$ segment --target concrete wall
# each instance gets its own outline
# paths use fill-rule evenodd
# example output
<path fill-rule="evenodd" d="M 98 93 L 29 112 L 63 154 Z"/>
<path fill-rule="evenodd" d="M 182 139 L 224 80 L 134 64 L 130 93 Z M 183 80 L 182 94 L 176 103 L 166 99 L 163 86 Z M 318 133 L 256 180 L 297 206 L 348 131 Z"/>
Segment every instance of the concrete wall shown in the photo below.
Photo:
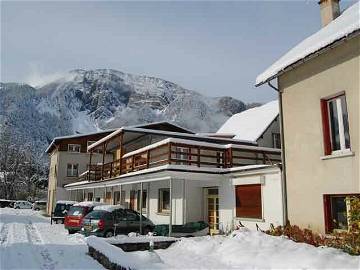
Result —
<path fill-rule="evenodd" d="M 283 93 L 284 129 L 287 170 L 288 205 L 290 222 L 306 228 L 310 228 L 324 233 L 323 194 L 360 193 L 360 178 L 359 174 L 360 162 L 359 155 L 360 151 L 359 138 L 360 130 L 359 109 L 360 99 L 359 95 L 360 61 L 360 38 L 358 36 L 335 48 L 331 49 L 281 76 L 278 81 L 280 89 Z M 320 99 L 340 92 L 345 90 L 349 119 L 351 147 L 353 155 L 336 157 L 329 159 L 321 159 L 324 155 L 322 123 L 320 105 Z"/>

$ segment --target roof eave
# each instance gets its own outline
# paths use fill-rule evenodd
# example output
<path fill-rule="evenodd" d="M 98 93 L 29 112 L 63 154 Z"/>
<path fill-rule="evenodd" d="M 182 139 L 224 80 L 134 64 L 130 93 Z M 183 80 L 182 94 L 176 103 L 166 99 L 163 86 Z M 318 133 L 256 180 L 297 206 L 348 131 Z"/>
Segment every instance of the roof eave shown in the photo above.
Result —
<path fill-rule="evenodd" d="M 316 51 L 293 63 L 287 66 L 275 74 L 268 78 L 260 82 L 255 84 L 255 87 L 258 87 L 264 84 L 269 82 L 285 73 L 310 60 L 316 57 L 330 49 L 332 49 L 338 46 L 343 43 L 343 42 L 352 38 L 360 34 L 360 29 L 357 29 L 351 33 L 346 35 L 341 38 L 338 39 L 324 47 L 323 47 Z"/>

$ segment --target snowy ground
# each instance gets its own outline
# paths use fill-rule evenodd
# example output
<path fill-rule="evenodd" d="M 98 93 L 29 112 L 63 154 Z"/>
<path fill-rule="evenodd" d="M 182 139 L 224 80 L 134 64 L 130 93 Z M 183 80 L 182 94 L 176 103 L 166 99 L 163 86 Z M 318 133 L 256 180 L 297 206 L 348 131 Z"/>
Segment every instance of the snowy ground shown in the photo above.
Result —
<path fill-rule="evenodd" d="M 164 250 L 131 252 L 127 253 L 118 248 L 103 241 L 99 244 L 97 238 L 92 238 L 98 246 L 106 251 L 116 260 L 136 270 L 147 269 L 283 269 L 287 268 L 308 269 L 360 269 L 360 257 L 348 255 L 338 250 L 330 248 L 316 248 L 306 244 L 296 243 L 280 237 L 272 237 L 259 232 L 241 230 L 230 236 L 204 237 L 186 238 Z M 0 210 L 0 269 L 104 269 L 98 263 L 86 254 L 87 248 L 84 237 L 77 234 L 69 236 L 62 224 L 50 225 L 49 219 L 43 217 L 37 212 L 30 210 L 20 210 L 5 208 Z"/>
<path fill-rule="evenodd" d="M 63 225 L 59 224 L 50 225 L 49 219 L 43 217 L 37 212 L 25 209 L 20 209 L 0 208 L 0 269 L 60 269 L 103 269 L 102 266 L 86 254 L 87 248 L 83 238 L 78 235 L 73 235 L 69 236 Z"/>
<path fill-rule="evenodd" d="M 321 247 L 317 248 L 303 243 L 296 243 L 283 237 L 275 237 L 259 232 L 242 229 L 229 236 L 225 236 L 184 238 L 167 249 L 150 252 L 146 251 L 130 252 L 125 252 L 120 249 L 105 242 L 105 241 L 95 237 L 91 237 L 87 238 L 88 243 L 96 249 L 107 256 L 111 261 L 125 267 L 141 270 L 150 269 L 360 269 L 360 256 L 351 256 L 339 250 L 331 248 Z"/>

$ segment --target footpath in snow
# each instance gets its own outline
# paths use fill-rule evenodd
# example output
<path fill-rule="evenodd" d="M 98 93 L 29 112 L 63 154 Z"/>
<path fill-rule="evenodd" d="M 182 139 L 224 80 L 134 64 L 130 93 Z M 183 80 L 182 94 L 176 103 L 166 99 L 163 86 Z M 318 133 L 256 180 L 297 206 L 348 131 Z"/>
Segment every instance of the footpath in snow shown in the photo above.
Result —
<path fill-rule="evenodd" d="M 63 225 L 59 224 L 50 225 L 49 219 L 43 217 L 37 212 L 26 209 L 20 209 L 0 208 L 0 270 L 11 269 L 42 269 L 46 270 L 59 269 L 103 269 L 103 267 L 87 255 L 87 246 L 83 238 L 79 235 L 75 235 L 69 236 Z"/>

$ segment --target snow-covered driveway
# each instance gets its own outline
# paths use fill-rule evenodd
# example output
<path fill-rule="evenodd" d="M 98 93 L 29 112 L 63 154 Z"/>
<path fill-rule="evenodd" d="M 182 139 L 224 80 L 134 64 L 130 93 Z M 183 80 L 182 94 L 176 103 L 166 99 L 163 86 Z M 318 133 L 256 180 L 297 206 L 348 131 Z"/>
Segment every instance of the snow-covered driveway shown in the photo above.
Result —
<path fill-rule="evenodd" d="M 83 239 L 78 235 L 69 236 L 63 225 L 59 224 L 50 225 L 49 219 L 43 217 L 38 213 L 31 210 L 20 209 L 0 208 L 0 269 L 95 269 L 103 269 L 102 266 L 86 254 L 87 247 Z"/>

